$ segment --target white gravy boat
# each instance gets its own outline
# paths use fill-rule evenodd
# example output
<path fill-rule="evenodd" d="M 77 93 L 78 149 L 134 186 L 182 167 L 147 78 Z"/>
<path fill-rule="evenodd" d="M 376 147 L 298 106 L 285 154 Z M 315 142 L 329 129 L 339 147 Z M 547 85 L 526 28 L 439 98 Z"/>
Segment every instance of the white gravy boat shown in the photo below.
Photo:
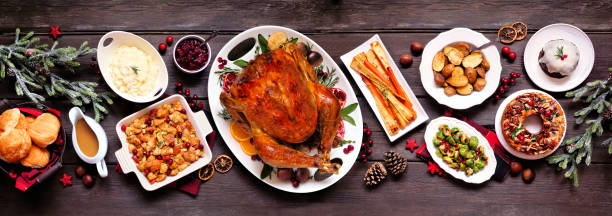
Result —
<path fill-rule="evenodd" d="M 93 119 L 89 117 L 84 115 L 80 108 L 74 107 L 70 109 L 68 116 L 72 125 L 72 143 L 76 153 L 82 160 L 90 164 L 96 164 L 99 175 L 103 178 L 107 177 L 108 173 L 104 158 L 107 152 L 108 144 L 107 137 L 101 125 Z M 98 141 L 98 149 L 97 153 L 94 157 L 90 157 L 84 154 L 79 147 L 76 135 L 76 129 L 75 127 L 77 120 L 81 119 L 81 118 L 85 120 L 86 124 L 90 127 L 96 136 Z"/>

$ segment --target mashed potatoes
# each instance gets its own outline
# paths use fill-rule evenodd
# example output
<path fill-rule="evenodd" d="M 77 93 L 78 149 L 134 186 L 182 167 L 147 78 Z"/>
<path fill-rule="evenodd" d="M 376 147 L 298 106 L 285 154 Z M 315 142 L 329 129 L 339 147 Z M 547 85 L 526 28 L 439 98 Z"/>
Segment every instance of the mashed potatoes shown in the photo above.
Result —
<path fill-rule="evenodd" d="M 153 91 L 159 75 L 159 66 L 154 64 L 151 56 L 148 55 L 137 47 L 123 45 L 113 51 L 109 66 L 109 73 L 116 88 L 121 92 L 126 93 L 132 96 L 144 96 L 149 94 Z"/>

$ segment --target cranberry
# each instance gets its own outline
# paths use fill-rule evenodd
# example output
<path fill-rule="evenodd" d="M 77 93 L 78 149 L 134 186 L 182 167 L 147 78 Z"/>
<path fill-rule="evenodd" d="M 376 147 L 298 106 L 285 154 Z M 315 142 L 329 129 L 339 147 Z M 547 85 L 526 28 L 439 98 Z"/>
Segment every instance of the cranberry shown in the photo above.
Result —
<path fill-rule="evenodd" d="M 174 84 L 176 85 L 175 86 L 179 88 L 183 86 L 183 83 L 179 82 L 178 82 Z"/>
<path fill-rule="evenodd" d="M 508 85 L 504 85 L 503 87 L 504 89 L 508 89 L 510 87 Z"/>
<path fill-rule="evenodd" d="M 500 95 L 496 94 L 495 97 L 496 100 L 499 100 L 500 99 Z"/>
<path fill-rule="evenodd" d="M 166 155 L 167 156 L 164 156 L 162 157 L 164 161 L 168 161 L 170 158 L 170 157 Z"/>
<path fill-rule="evenodd" d="M 165 122 L 169 123 L 171 121 L 169 117 L 166 117 Z"/>
<path fill-rule="evenodd" d="M 186 110 L 183 108 L 180 112 L 184 114 L 186 113 Z"/>
<path fill-rule="evenodd" d="M 367 133 L 368 129 L 366 128 L 364 128 L 363 131 L 364 134 Z"/>
<path fill-rule="evenodd" d="M 366 154 L 362 154 L 361 157 L 362 158 L 366 158 L 368 156 Z"/>
<path fill-rule="evenodd" d="M 183 94 L 183 91 L 182 90 L 178 90 L 177 93 L 179 94 Z"/>
<path fill-rule="evenodd" d="M 516 73 L 515 76 L 517 78 L 519 78 L 521 75 L 521 73 Z"/>
<path fill-rule="evenodd" d="M 149 125 L 149 127 L 152 123 L 151 119 L 149 118 L 147 118 L 145 122 L 145 124 Z"/>
<path fill-rule="evenodd" d="M 145 175 L 148 175 L 150 171 L 149 169 L 145 169 L 144 173 L 145 171 Z"/>
<path fill-rule="evenodd" d="M 326 79 L 328 77 L 328 73 L 324 73 L 323 78 L 324 79 Z"/>
<path fill-rule="evenodd" d="M 195 94 L 191 97 L 194 99 L 198 99 L 198 95 L 196 94 Z"/>
<path fill-rule="evenodd" d="M 364 158 L 363 161 L 365 164 L 367 161 L 367 159 Z"/>
<path fill-rule="evenodd" d="M 175 142 L 173 141 L 171 142 L 170 142 L 168 146 L 172 148 L 175 146 Z"/>
<path fill-rule="evenodd" d="M 352 145 L 348 145 L 348 147 L 347 147 L 349 151 L 350 151 L 354 150 L 354 146 Z"/>
<path fill-rule="evenodd" d="M 343 151 L 344 154 L 348 154 L 349 153 L 349 149 L 348 148 L 344 148 Z"/>
<path fill-rule="evenodd" d="M 167 45 L 163 43 L 160 43 L 158 46 L 159 51 L 161 52 L 165 52 L 167 48 Z"/>
<path fill-rule="evenodd" d="M 91 57 L 92 61 L 97 61 L 97 57 L 95 56 L 93 56 Z"/>
<path fill-rule="evenodd" d="M 199 102 L 197 105 L 198 109 L 202 109 L 203 107 L 203 102 Z"/>
<path fill-rule="evenodd" d="M 545 114 L 546 117 L 549 117 L 551 115 L 551 111 L 549 110 L 545 110 L 544 114 Z"/>
<path fill-rule="evenodd" d="M 295 189 L 296 188 L 299 186 L 299 182 L 294 180 L 293 182 L 292 180 L 292 185 Z"/>
<path fill-rule="evenodd" d="M 510 76 L 514 78 L 516 74 L 514 73 L 516 72 L 512 72 L 511 71 Z"/>
<path fill-rule="evenodd" d="M 498 91 L 501 95 L 502 94 L 505 92 L 505 89 L 502 87 L 500 87 Z"/>
<path fill-rule="evenodd" d="M 508 79 L 504 77 L 502 78 L 501 79 L 502 83 L 507 84 L 508 83 Z"/>
<path fill-rule="evenodd" d="M 217 60 L 220 64 L 221 63 L 223 59 L 220 57 L 218 57 Z"/>
<path fill-rule="evenodd" d="M 177 135 L 180 139 L 182 137 L 182 133 L 183 132 L 179 131 L 178 130 Z"/>
<path fill-rule="evenodd" d="M 195 107 L 195 103 L 191 102 L 190 104 L 189 102 L 189 106 L 192 108 L 194 108 Z"/>
<path fill-rule="evenodd" d="M 223 65 L 227 65 L 227 60 L 223 60 L 222 63 Z"/>
<path fill-rule="evenodd" d="M 323 76 L 324 74 L 324 72 L 320 70 L 319 70 L 317 74 L 319 76 Z"/>
<path fill-rule="evenodd" d="M 159 155 L 157 156 L 156 157 L 157 160 L 161 160 L 164 158 L 160 155 Z"/>
<path fill-rule="evenodd" d="M 132 158 L 137 164 L 139 161 L 136 155 L 133 155 Z"/>
<path fill-rule="evenodd" d="M 126 131 L 126 126 L 125 125 L 121 125 L 121 129 L 122 131 Z"/>
<path fill-rule="evenodd" d="M 508 54 L 508 58 L 512 61 L 514 61 L 516 57 L 516 53 L 515 52 L 511 52 Z"/>
<path fill-rule="evenodd" d="M 373 140 L 369 139 L 368 142 L 368 143 L 371 147 L 373 144 Z"/>
<path fill-rule="evenodd" d="M 138 153 L 137 149 L 134 149 L 132 152 L 133 155 L 136 155 Z"/>
<path fill-rule="evenodd" d="M 362 142 L 361 147 L 364 148 L 366 147 L 366 143 L 364 142 Z"/>
<path fill-rule="evenodd" d="M 172 44 L 173 42 L 173 37 L 171 36 L 167 36 L 166 39 L 166 43 L 168 44 Z"/>
<path fill-rule="evenodd" d="M 188 148 L 192 145 L 188 142 L 186 142 L 185 145 L 186 148 Z"/>
<path fill-rule="evenodd" d="M 169 168 L 166 172 L 166 175 L 170 175 L 171 174 L 171 170 Z"/>
<path fill-rule="evenodd" d="M 90 62 L 90 67 L 95 67 L 96 65 L 96 63 L 94 62 Z"/>
<path fill-rule="evenodd" d="M 515 79 L 513 78 L 511 79 L 510 80 L 510 85 L 514 85 L 515 83 Z"/>
<path fill-rule="evenodd" d="M 224 67 L 224 65 L 220 64 L 218 65 L 218 69 L 223 69 Z"/>
<path fill-rule="evenodd" d="M 151 151 L 147 151 L 145 155 L 148 157 L 152 156 L 151 155 Z"/>
<path fill-rule="evenodd" d="M 167 161 L 168 165 L 172 165 L 173 163 L 173 159 L 170 159 Z"/>
<path fill-rule="evenodd" d="M 508 46 L 504 46 L 503 48 L 502 46 L 502 54 L 507 55 L 510 53 L 510 48 Z"/>
<path fill-rule="evenodd" d="M 186 89 L 184 93 L 185 93 L 185 96 L 190 96 L 190 89 Z"/>
<path fill-rule="evenodd" d="M 372 149 L 367 149 L 367 153 L 368 155 L 372 153 Z"/>
<path fill-rule="evenodd" d="M 367 136 L 370 136 L 372 133 L 371 129 L 368 129 L 368 131 L 366 133 Z"/>

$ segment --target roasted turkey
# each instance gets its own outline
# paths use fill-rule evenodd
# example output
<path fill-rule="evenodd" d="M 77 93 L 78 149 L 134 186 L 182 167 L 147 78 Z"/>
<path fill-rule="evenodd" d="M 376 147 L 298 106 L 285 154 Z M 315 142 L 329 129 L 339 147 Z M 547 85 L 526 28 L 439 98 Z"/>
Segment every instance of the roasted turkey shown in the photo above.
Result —
<path fill-rule="evenodd" d="M 313 167 L 318 168 L 322 171 L 337 173 L 339 165 L 330 163 L 330 153 L 334 139 L 340 123 L 340 103 L 327 87 L 319 83 L 316 74 L 302 52 L 292 43 L 288 43 L 279 48 L 260 55 L 253 60 L 238 74 L 228 93 L 224 92 L 220 95 L 220 100 L 235 120 L 246 125 L 254 136 L 252 141 L 259 156 L 266 164 L 279 168 L 298 168 Z M 297 149 L 295 144 L 303 143 L 308 141 L 318 149 L 316 155 L 310 155 Z"/>

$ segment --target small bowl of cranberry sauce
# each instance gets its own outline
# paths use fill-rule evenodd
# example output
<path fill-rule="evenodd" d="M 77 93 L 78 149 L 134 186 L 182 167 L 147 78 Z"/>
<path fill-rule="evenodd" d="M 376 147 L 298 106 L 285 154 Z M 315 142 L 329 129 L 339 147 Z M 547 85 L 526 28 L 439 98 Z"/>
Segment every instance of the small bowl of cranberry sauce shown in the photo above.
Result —
<path fill-rule="evenodd" d="M 203 46 L 204 40 L 202 37 L 195 35 L 187 35 L 178 40 L 173 50 L 173 57 L 175 65 L 181 70 L 186 73 L 196 73 L 200 72 L 206 68 L 209 64 L 211 58 L 210 47 L 208 43 Z"/>

